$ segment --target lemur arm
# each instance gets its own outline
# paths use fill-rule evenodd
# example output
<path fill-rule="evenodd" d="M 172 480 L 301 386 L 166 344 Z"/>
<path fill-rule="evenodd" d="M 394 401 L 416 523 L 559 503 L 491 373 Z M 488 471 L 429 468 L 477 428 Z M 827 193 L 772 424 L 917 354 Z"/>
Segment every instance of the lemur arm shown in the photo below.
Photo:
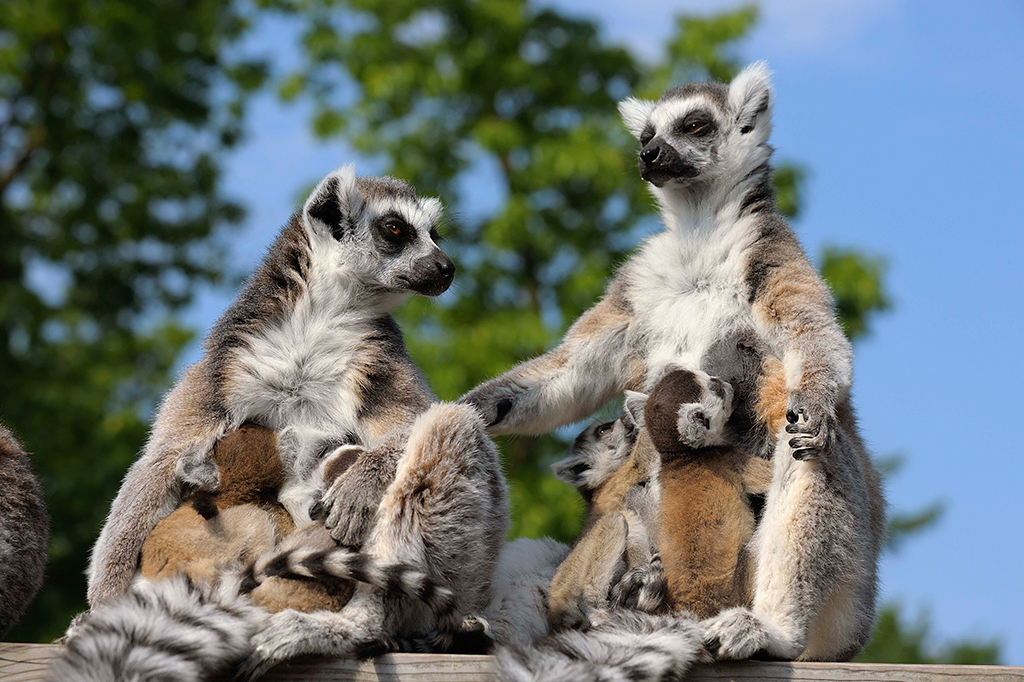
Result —
<path fill-rule="evenodd" d="M 797 242 L 794 235 L 789 239 L 780 238 L 754 270 L 760 273 L 755 284 L 753 307 L 756 318 L 769 332 L 769 336 L 784 339 L 783 362 L 786 386 L 789 394 L 786 412 L 787 432 L 795 436 L 789 441 L 795 458 L 802 459 L 831 452 L 834 447 L 836 422 L 836 407 L 848 392 L 852 382 L 852 349 L 837 321 L 830 293 Z"/>
<path fill-rule="evenodd" d="M 642 379 L 642 371 L 633 366 L 626 338 L 633 316 L 622 294 L 622 284 L 615 281 L 605 297 L 576 321 L 556 348 L 538 357 L 520 364 L 503 374 L 480 385 L 463 396 L 458 402 L 472 404 L 480 411 L 491 434 L 517 433 L 541 434 L 584 418 L 626 388 L 636 388 Z"/>
<path fill-rule="evenodd" d="M 144 452 L 126 474 L 91 556 L 87 597 L 92 608 L 126 591 L 137 570 L 141 547 L 157 523 L 173 511 L 181 499 L 183 483 L 190 483 L 205 489 L 215 488 L 218 482 L 217 468 L 205 457 L 225 430 L 225 422 L 202 404 L 205 396 L 203 372 L 195 365 L 188 370 L 183 378 L 167 396 L 160 410 Z"/>

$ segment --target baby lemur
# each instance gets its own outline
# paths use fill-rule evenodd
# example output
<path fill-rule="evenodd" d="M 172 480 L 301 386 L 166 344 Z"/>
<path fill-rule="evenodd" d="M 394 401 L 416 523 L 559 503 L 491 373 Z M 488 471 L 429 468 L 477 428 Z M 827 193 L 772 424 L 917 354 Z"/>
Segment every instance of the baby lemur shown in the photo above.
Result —
<path fill-rule="evenodd" d="M 43 492 L 39 482 L 33 473 L 29 457 L 12 433 L 0 423 L 0 637 L 12 629 L 42 585 L 47 556 L 49 532 L 49 519 L 43 499 Z"/>
<path fill-rule="evenodd" d="M 576 487 L 587 504 L 587 512 L 580 536 L 552 578 L 548 602 L 548 616 L 551 629 L 586 628 L 600 624 L 609 608 L 622 607 L 628 598 L 641 610 L 652 611 L 662 606 L 665 586 L 657 550 L 659 507 L 658 455 L 652 448 L 642 446 L 650 438 L 642 427 L 645 395 L 627 392 L 622 416 L 612 421 L 598 420 L 586 428 L 575 440 L 569 457 L 553 465 L 556 477 Z M 632 584 L 623 575 L 646 566 L 649 579 L 642 589 L 625 592 L 618 588 L 625 583 Z"/>
<path fill-rule="evenodd" d="M 721 658 L 744 659 L 760 651 L 778 659 L 845 660 L 856 654 L 870 636 L 875 608 L 877 560 L 884 528 L 884 504 L 877 474 L 860 439 L 851 400 L 852 351 L 835 317 L 831 296 L 784 217 L 776 210 L 770 160 L 772 88 L 764 63 L 744 69 L 731 83 L 688 83 L 667 91 L 657 102 L 628 99 L 619 105 L 626 126 L 640 141 L 639 170 L 660 205 L 665 230 L 648 238 L 608 285 L 604 297 L 576 321 L 556 348 L 476 387 L 460 399 L 479 408 L 492 433 L 543 433 L 586 417 L 623 390 L 649 391 L 671 365 L 701 371 L 730 383 L 735 389 L 735 408 L 731 418 L 741 451 L 773 459 L 775 471 L 752 548 L 755 565 L 752 605 L 728 610 L 704 623 L 709 645 Z"/>
<path fill-rule="evenodd" d="M 731 410 L 732 387 L 703 373 L 679 369 L 666 375 L 647 396 L 627 391 L 623 415 L 613 422 L 597 421 L 580 434 L 568 459 L 553 465 L 558 478 L 575 486 L 588 503 L 587 519 L 580 538 L 552 581 L 549 613 L 553 628 L 588 626 L 608 608 L 634 607 L 651 613 L 660 609 L 685 610 L 703 618 L 749 601 L 749 575 L 747 545 L 753 533 L 754 516 L 747 497 L 764 493 L 771 479 L 771 464 L 760 458 L 747 456 L 729 444 L 725 426 Z"/>
<path fill-rule="evenodd" d="M 295 523 L 279 497 L 285 482 L 285 464 L 279 451 L 277 434 L 267 428 L 251 424 L 244 424 L 214 444 L 211 459 L 218 469 L 220 482 L 216 491 L 197 491 L 184 500 L 175 511 L 160 522 L 146 540 L 141 549 L 140 573 L 144 578 L 155 580 L 181 574 L 196 583 L 215 586 L 224 572 L 251 566 L 262 556 L 273 551 L 283 539 L 295 532 Z M 274 613 L 289 608 L 310 612 L 323 609 L 340 610 L 352 595 L 353 583 L 286 580 L 282 578 L 247 586 L 252 603 Z M 319 479 L 334 480 L 354 461 L 353 448 L 342 447 L 321 463 Z M 301 530 L 287 540 L 288 544 L 325 549 L 335 544 L 321 526 Z M 322 488 L 322 483 L 311 481 L 310 485 Z"/>

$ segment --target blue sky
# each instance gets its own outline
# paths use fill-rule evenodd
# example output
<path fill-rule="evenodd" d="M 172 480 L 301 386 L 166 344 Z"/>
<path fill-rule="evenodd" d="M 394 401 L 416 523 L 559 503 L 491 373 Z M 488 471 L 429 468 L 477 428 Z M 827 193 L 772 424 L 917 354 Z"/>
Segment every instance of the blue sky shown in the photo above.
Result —
<path fill-rule="evenodd" d="M 804 213 L 796 227 L 811 255 L 826 245 L 853 246 L 887 258 L 894 310 L 875 321 L 873 336 L 857 345 L 855 396 L 865 435 L 875 452 L 906 454 L 907 464 L 888 486 L 893 509 L 915 509 L 940 498 L 949 504 L 941 523 L 883 561 L 882 597 L 901 601 L 912 614 L 929 609 L 938 641 L 965 634 L 1002 639 L 1006 662 L 1024 666 L 1024 592 L 1020 580 L 1024 558 L 1024 496 L 1017 487 L 1024 478 L 1024 441 L 1011 431 L 1021 423 L 1018 396 L 1024 383 L 1024 364 L 1018 357 L 1024 304 L 1024 5 L 1018 2 L 961 3 L 876 0 L 784 0 L 762 2 L 763 21 L 738 53 L 746 60 L 767 59 L 776 74 L 775 143 L 778 159 L 795 161 L 810 168 Z M 226 190 L 251 208 L 243 230 L 231 237 L 231 267 L 249 270 L 291 211 L 301 188 L 354 156 L 340 142 L 315 142 L 308 133 L 307 111 L 300 106 L 282 107 L 265 95 L 253 107 L 247 143 L 227 161 Z M 549 4 L 599 20 L 607 36 L 653 58 L 671 29 L 671 17 L 680 10 L 703 12 L 735 7 L 735 3 L 614 0 L 557 0 Z M 207 329 L 230 300 L 230 292 L 204 292 L 186 318 L 197 329 Z M 278 42 L 283 26 L 262 29 L 257 39 Z M 279 53 L 288 62 L 294 53 L 283 47 Z M 482 208 L 490 194 L 480 186 Z M 983 356 L 997 364 L 978 365 Z"/>

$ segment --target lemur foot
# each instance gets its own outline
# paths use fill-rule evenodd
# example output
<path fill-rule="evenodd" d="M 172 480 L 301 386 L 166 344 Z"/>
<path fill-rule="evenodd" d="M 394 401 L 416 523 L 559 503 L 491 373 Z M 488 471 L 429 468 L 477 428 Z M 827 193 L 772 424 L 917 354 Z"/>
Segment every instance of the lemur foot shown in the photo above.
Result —
<path fill-rule="evenodd" d="M 254 680 L 261 677 L 272 668 L 283 661 L 306 654 L 322 653 L 323 649 L 317 647 L 318 639 L 309 635 L 322 629 L 310 625 L 310 618 L 307 614 L 288 609 L 270 617 L 253 636 L 251 642 L 253 648 L 248 658 L 240 664 L 235 675 L 236 680 Z"/>
<path fill-rule="evenodd" d="M 699 401 L 681 403 L 679 407 L 677 425 L 680 441 L 686 445 L 697 448 L 721 444 L 724 440 L 725 425 L 732 413 L 734 389 L 729 383 L 698 370 L 692 370 L 693 378 L 701 388 Z"/>
<path fill-rule="evenodd" d="M 788 423 L 785 429 L 787 433 L 796 435 L 788 441 L 793 457 L 798 460 L 805 460 L 832 453 L 835 444 L 837 421 L 834 409 L 829 406 L 809 400 L 805 393 L 797 391 L 790 395 L 786 415 Z"/>
<path fill-rule="evenodd" d="M 653 613 L 663 605 L 667 594 L 667 585 L 663 571 L 662 562 L 659 555 L 655 554 L 649 563 L 629 569 L 612 589 L 610 602 L 613 608 L 625 608 L 636 609 L 649 613 Z"/>
<path fill-rule="evenodd" d="M 704 646 L 717 660 L 744 660 L 756 656 L 784 660 L 793 660 L 800 654 L 803 648 L 784 636 L 779 630 L 763 620 L 745 607 L 734 607 L 700 623 Z"/>
<path fill-rule="evenodd" d="M 363 458 L 352 465 L 331 484 L 321 500 L 322 507 L 310 511 L 326 517 L 325 526 L 335 541 L 342 545 L 354 547 L 360 546 L 369 532 L 388 483 L 381 474 Z M 358 446 L 346 446 L 345 450 L 362 449 Z"/>

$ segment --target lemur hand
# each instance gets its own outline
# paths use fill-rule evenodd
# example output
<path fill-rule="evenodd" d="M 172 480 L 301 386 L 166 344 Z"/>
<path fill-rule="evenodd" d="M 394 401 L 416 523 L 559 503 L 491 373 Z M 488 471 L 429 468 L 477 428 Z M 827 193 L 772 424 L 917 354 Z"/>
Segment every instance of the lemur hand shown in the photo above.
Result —
<path fill-rule="evenodd" d="M 796 434 L 789 442 L 793 457 L 798 460 L 805 460 L 831 453 L 834 449 L 837 421 L 834 408 L 820 401 L 814 401 L 801 391 L 794 391 L 789 398 L 786 415 L 788 423 L 785 429 L 788 434 Z"/>
<path fill-rule="evenodd" d="M 699 400 L 680 404 L 678 411 L 677 427 L 680 441 L 689 447 L 699 448 L 722 444 L 725 439 L 725 426 L 733 411 L 733 401 L 734 389 L 729 383 L 698 370 L 692 370 L 694 378 L 701 389 Z"/>
<path fill-rule="evenodd" d="M 655 611 L 663 605 L 667 594 L 667 584 L 663 571 L 662 562 L 659 554 L 655 553 L 649 562 L 629 569 L 612 589 L 610 597 L 611 607 L 616 608 L 629 608 L 651 613 Z"/>
<path fill-rule="evenodd" d="M 480 413 L 487 428 L 498 427 L 512 409 L 515 403 L 516 391 L 514 386 L 510 386 L 499 378 L 482 384 L 461 397 L 457 402 L 463 404 L 469 404 L 476 408 Z"/>
<path fill-rule="evenodd" d="M 321 501 L 323 512 L 326 516 L 325 526 L 335 541 L 342 545 L 356 547 L 360 546 L 368 534 L 385 491 L 391 479 L 373 458 L 364 454 L 331 484 Z"/>

